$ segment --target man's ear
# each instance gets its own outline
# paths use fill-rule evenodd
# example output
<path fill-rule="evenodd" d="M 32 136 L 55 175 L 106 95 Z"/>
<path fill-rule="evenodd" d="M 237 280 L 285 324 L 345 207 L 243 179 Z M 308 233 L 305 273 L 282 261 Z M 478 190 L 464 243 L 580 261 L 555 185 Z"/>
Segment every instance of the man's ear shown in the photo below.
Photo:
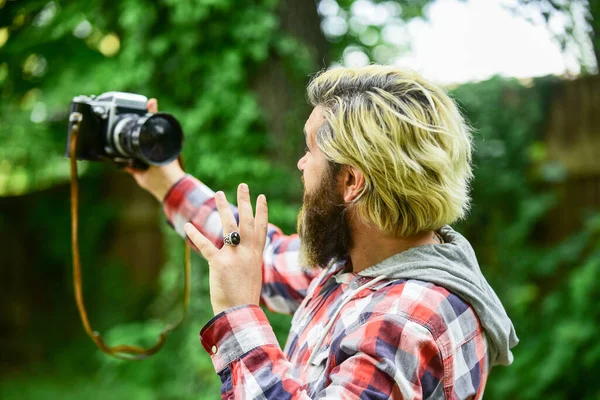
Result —
<path fill-rule="evenodd" d="M 362 190 L 365 184 L 365 181 L 363 172 L 357 168 L 352 166 L 345 166 L 343 170 L 342 176 L 343 178 L 342 183 L 343 185 L 342 192 L 344 200 L 347 204 L 351 202 L 358 197 Z"/>

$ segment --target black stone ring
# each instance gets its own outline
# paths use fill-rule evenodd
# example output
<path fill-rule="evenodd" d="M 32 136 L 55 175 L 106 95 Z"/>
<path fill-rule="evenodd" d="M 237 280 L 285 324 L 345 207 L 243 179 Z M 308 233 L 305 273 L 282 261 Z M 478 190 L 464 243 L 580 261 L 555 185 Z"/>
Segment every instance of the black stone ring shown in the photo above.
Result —
<path fill-rule="evenodd" d="M 223 239 L 224 243 L 233 246 L 238 246 L 240 243 L 241 239 L 240 234 L 236 231 L 234 231 L 224 236 Z"/>

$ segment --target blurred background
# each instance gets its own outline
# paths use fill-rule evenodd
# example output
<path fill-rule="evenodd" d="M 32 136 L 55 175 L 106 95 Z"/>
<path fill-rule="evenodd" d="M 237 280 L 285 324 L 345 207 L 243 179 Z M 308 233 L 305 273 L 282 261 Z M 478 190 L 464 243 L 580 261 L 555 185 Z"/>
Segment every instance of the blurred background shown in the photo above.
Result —
<path fill-rule="evenodd" d="M 0 399 L 217 399 L 220 385 L 209 358 L 199 343 L 198 332 L 211 316 L 206 267 L 200 256 L 194 256 L 191 309 L 185 324 L 172 334 L 160 354 L 140 362 L 121 362 L 101 354 L 83 332 L 73 296 L 70 238 L 69 162 L 64 156 L 69 105 L 74 96 L 122 90 L 158 98 L 160 110 L 175 114 L 186 132 L 183 154 L 188 172 L 231 196 L 239 182 L 247 182 L 254 194 L 266 193 L 270 204 L 270 219 L 291 234 L 301 200 L 300 174 L 294 167 L 303 150 L 302 126 L 310 111 L 303 89 L 315 71 L 337 65 L 395 64 L 415 69 L 449 90 L 476 131 L 475 174 L 472 210 L 467 220 L 454 226 L 472 241 L 484 273 L 507 308 L 521 340 L 512 367 L 494 367 L 488 382 L 485 399 L 600 399 L 600 188 L 600 0 L 533 0 L 159 0 L 86 1 L 0 0 Z M 179 317 L 183 280 L 183 243 L 168 227 L 159 204 L 137 186 L 131 177 L 108 164 L 80 162 L 80 233 L 84 294 L 93 327 L 104 334 L 109 343 L 151 344 L 164 323 Z M 291 319 L 269 314 L 282 345 Z"/>

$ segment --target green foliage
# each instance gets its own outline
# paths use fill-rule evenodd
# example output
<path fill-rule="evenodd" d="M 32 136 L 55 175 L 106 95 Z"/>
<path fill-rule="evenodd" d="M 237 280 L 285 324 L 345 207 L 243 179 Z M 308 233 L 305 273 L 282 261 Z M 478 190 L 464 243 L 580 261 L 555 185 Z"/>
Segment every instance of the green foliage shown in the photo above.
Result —
<path fill-rule="evenodd" d="M 319 11 L 323 18 L 323 30 L 333 47 L 336 54 L 343 54 L 345 60 L 354 53 L 362 55 L 361 59 L 383 64 L 393 63 L 397 56 L 409 50 L 411 45 L 408 39 L 407 22 L 415 18 L 424 18 L 424 10 L 431 0 L 373 0 L 367 1 L 345 0 L 324 0 L 319 2 Z"/>

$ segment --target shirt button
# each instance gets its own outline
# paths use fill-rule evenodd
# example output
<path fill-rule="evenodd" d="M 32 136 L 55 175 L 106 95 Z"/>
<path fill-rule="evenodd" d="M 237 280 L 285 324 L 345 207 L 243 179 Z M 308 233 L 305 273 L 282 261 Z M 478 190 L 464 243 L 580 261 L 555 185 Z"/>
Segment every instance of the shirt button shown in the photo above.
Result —
<path fill-rule="evenodd" d="M 216 345 L 213 345 L 211 349 L 212 353 L 215 354 L 217 353 L 217 349 L 218 350 Z"/>

